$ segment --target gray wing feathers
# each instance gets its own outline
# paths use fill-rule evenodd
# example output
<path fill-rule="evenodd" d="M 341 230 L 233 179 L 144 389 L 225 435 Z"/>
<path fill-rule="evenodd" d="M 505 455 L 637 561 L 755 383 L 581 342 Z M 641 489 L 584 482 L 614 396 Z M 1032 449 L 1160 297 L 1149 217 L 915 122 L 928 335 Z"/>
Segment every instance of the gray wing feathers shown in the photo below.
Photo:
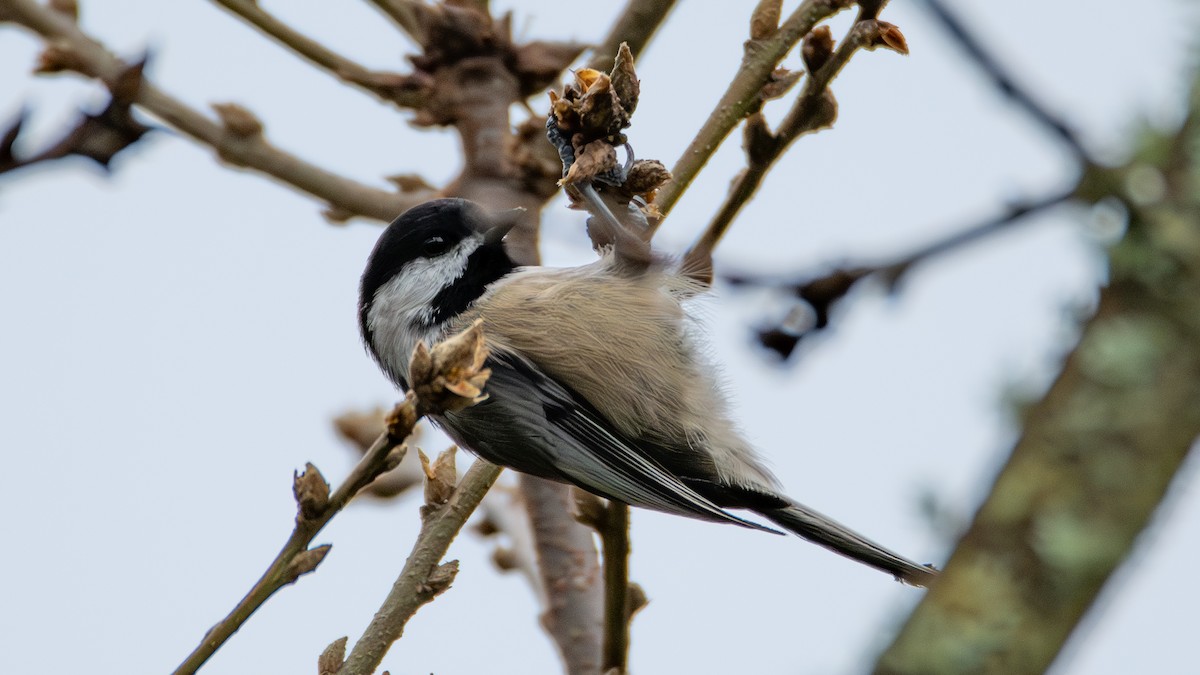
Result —
<path fill-rule="evenodd" d="M 675 477 L 634 441 L 622 436 L 582 399 L 525 359 L 497 349 L 488 361 L 492 374 L 485 388 L 490 398 L 477 405 L 438 419 L 454 439 L 489 460 L 542 477 L 566 481 L 624 503 L 680 515 L 735 523 L 746 527 L 774 532 L 776 531 L 727 512 Z"/>

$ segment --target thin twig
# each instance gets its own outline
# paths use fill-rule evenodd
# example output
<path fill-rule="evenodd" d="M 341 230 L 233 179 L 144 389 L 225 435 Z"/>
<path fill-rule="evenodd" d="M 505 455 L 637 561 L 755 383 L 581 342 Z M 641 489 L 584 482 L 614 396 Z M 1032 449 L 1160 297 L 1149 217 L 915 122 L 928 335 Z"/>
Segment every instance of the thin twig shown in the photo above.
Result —
<path fill-rule="evenodd" d="M 853 4 L 848 0 L 806 0 L 768 37 L 749 40 L 737 74 L 702 127 L 671 170 L 672 178 L 657 194 L 654 204 L 661 216 L 651 223 L 651 235 L 731 131 L 750 113 L 760 106 L 763 87 L 769 82 L 773 72 L 785 55 L 820 22 Z"/>
<path fill-rule="evenodd" d="M 371 3 L 387 16 L 419 45 L 427 44 L 428 36 L 419 17 L 419 12 L 425 8 L 424 2 L 420 0 L 370 0 Z"/>
<path fill-rule="evenodd" d="M 196 140 L 212 147 L 221 159 L 233 165 L 253 169 L 323 200 L 339 213 L 388 221 L 404 210 L 431 197 L 429 192 L 401 194 L 373 188 L 325 170 L 272 145 L 259 134 L 241 134 L 193 109 L 144 80 L 133 99 L 136 104 Z M 102 80 L 110 88 L 129 67 L 97 41 L 84 33 L 66 16 L 30 0 L 0 0 L 0 15 L 32 30 L 62 50 L 69 50 L 71 59 L 80 73 Z"/>
<path fill-rule="evenodd" d="M 807 78 L 802 89 L 778 129 L 773 133 L 767 128 L 765 119 L 758 112 L 747 123 L 746 145 L 747 168 L 737 176 L 724 201 L 702 235 L 685 256 L 690 269 L 702 270 L 735 217 L 750 199 L 774 164 L 800 136 L 832 126 L 837 114 L 836 102 L 828 92 L 828 87 L 859 49 L 876 45 L 883 31 L 895 31 L 894 26 L 870 19 L 854 23 L 837 48 L 821 66 Z"/>
<path fill-rule="evenodd" d="M 615 501 L 608 501 L 603 526 L 600 530 L 604 560 L 605 598 L 605 611 L 602 673 L 613 669 L 622 674 L 628 672 L 628 655 L 630 640 L 630 621 L 632 614 L 630 602 L 629 562 L 630 550 L 629 526 L 630 520 L 629 505 Z"/>
<path fill-rule="evenodd" d="M 455 490 L 444 504 L 423 507 L 421 530 L 403 569 L 376 615 L 353 648 L 345 663 L 338 673 L 342 675 L 366 675 L 374 672 L 393 643 L 400 638 L 407 622 L 419 608 L 448 588 L 457 570 L 457 561 L 439 564 L 453 540 L 503 469 L 478 458 L 468 470 Z"/>
<path fill-rule="evenodd" d="M 308 545 L 323 528 L 350 500 L 361 489 L 397 460 L 392 452 L 401 445 L 406 434 L 403 428 L 396 428 L 396 435 L 385 433 L 380 436 L 335 492 L 329 497 L 328 504 L 314 517 L 297 516 L 295 529 L 272 563 L 248 593 L 229 614 L 206 633 L 203 640 L 175 671 L 175 675 L 193 674 L 234 634 L 249 617 L 277 591 L 296 580 L 299 575 L 293 566 L 299 557 L 314 551 L 328 551 L 328 546 L 309 550 Z M 415 424 L 415 399 L 407 399 L 400 405 L 407 410 L 392 413 L 398 419 L 411 419 Z M 310 464 L 309 471 L 297 477 L 298 481 L 308 479 L 323 480 Z M 409 425 L 407 432 L 412 433 Z"/>
<path fill-rule="evenodd" d="M 953 12 L 940 0 L 923 0 L 927 8 L 934 18 L 940 22 L 946 31 L 981 68 L 998 89 L 1065 144 L 1081 162 L 1088 164 L 1090 156 L 1070 124 L 1052 112 L 1026 89 L 1020 86 L 1001 62 L 987 51 L 979 40 Z"/>
<path fill-rule="evenodd" d="M 486 352 L 478 322 L 469 329 L 436 345 L 431 353 L 420 344 L 414 355 L 413 360 L 414 388 L 389 416 L 387 431 L 379 437 L 339 487 L 330 495 L 328 485 L 317 469 L 309 463 L 304 473 L 295 476 L 293 487 L 298 507 L 295 527 L 290 537 L 267 570 L 230 614 L 212 628 L 196 648 L 175 671 L 175 675 L 190 675 L 206 662 L 270 596 L 302 575 L 314 570 L 331 547 L 327 545 L 308 550 L 308 545 L 330 520 L 346 506 L 356 494 L 377 477 L 397 465 L 404 456 L 403 442 L 421 417 L 440 412 L 447 407 L 468 405 L 481 399 L 448 392 L 447 382 L 459 393 L 472 388 L 476 393 L 486 380 L 488 371 L 482 368 Z"/>
<path fill-rule="evenodd" d="M 1012 204 L 1005 212 L 922 247 L 893 261 L 873 264 L 844 265 L 833 271 L 816 277 L 809 275 L 769 276 L 763 275 L 726 274 L 722 277 L 731 283 L 784 289 L 805 302 L 812 311 L 813 318 L 809 326 L 780 326 L 760 331 L 759 338 L 764 346 L 777 352 L 784 358 L 788 358 L 800 340 L 813 332 L 825 329 L 830 322 L 833 308 L 845 298 L 857 283 L 869 277 L 882 279 L 893 289 L 910 270 L 936 256 L 957 250 L 979 240 L 1006 230 L 1031 215 L 1052 208 L 1077 196 L 1073 188 L 1040 198 Z"/>
<path fill-rule="evenodd" d="M 328 71 L 341 80 L 352 84 L 385 101 L 407 108 L 419 107 L 424 97 L 414 88 L 401 86 L 405 81 L 405 76 L 395 73 L 374 72 L 297 31 L 261 7 L 256 0 L 213 0 L 263 33 L 310 62 Z"/>
<path fill-rule="evenodd" d="M 626 43 L 634 56 L 640 57 L 646 46 L 653 38 L 659 28 L 675 5 L 676 0 L 630 0 L 602 41 L 594 47 L 587 67 L 606 72 L 611 68 L 614 56 L 622 43 Z"/>

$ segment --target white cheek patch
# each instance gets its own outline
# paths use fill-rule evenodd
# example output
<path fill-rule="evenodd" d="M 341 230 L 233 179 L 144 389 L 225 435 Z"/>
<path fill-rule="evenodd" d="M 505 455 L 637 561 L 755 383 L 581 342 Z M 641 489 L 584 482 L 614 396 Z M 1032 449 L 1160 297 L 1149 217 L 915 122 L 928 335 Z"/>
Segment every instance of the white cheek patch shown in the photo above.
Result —
<path fill-rule="evenodd" d="M 367 324 L 375 350 L 383 365 L 393 373 L 407 379 L 408 363 L 413 350 L 420 341 L 431 342 L 441 337 L 442 327 L 433 322 L 432 302 L 442 291 L 464 274 L 469 256 L 483 243 L 480 237 L 472 236 L 462 241 L 453 250 L 435 258 L 418 258 L 409 263 L 394 277 L 377 290 L 367 314 Z"/>

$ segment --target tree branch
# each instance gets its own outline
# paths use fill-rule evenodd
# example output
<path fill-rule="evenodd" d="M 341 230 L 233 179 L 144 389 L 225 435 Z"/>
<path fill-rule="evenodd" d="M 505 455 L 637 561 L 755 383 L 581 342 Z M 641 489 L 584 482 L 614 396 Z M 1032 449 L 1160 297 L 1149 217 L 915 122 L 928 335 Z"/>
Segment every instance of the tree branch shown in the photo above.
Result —
<path fill-rule="evenodd" d="M 370 187 L 340 176 L 307 162 L 268 143 L 261 134 L 255 132 L 256 120 L 246 125 L 223 124 L 212 120 L 144 80 L 133 98 L 135 104 L 200 142 L 211 146 L 222 160 L 233 165 L 258 171 L 327 202 L 333 211 L 346 217 L 359 216 L 388 221 L 404 210 L 431 197 L 431 193 L 423 192 L 403 195 Z M 99 79 L 112 89 L 129 66 L 109 52 L 103 45 L 84 33 L 66 16 L 30 0 L 0 0 L 0 16 L 24 26 L 39 34 L 57 50 L 58 58 L 78 72 Z"/>
<path fill-rule="evenodd" d="M 702 127 L 671 170 L 672 178 L 657 194 L 654 204 L 660 214 L 651 224 L 651 235 L 731 131 L 748 115 L 758 110 L 762 103 L 761 92 L 771 80 L 774 70 L 786 54 L 820 22 L 853 4 L 850 0 L 805 0 L 779 27 L 763 37 L 754 37 L 746 42 L 744 56 L 737 74 Z"/>
<path fill-rule="evenodd" d="M 366 675 L 374 672 L 393 643 L 400 638 L 407 622 L 421 607 L 449 588 L 458 570 L 457 560 L 439 564 L 452 542 L 503 469 L 477 458 L 448 499 L 441 503 L 427 495 L 427 503 L 422 509 L 422 528 L 404 567 L 384 602 L 338 672 L 342 675 Z"/>
<path fill-rule="evenodd" d="M 782 325 L 763 330 L 759 335 L 760 342 L 786 359 L 790 357 L 799 341 L 816 331 L 823 330 L 829 325 L 834 307 L 840 303 L 857 283 L 868 278 L 882 279 L 890 288 L 895 289 L 903 277 L 912 269 L 934 257 L 958 250 L 979 240 L 1006 230 L 1023 221 L 1025 217 L 1054 207 L 1075 197 L 1077 188 L 1073 188 L 1041 198 L 1013 204 L 1003 213 L 929 244 L 897 259 L 884 263 L 846 265 L 820 276 L 778 277 L 730 273 L 721 276 L 730 283 L 776 288 L 787 291 L 806 303 L 813 313 L 809 325 Z"/>
<path fill-rule="evenodd" d="M 308 545 L 330 520 L 345 507 L 356 494 L 380 475 L 398 465 L 407 450 L 402 444 L 421 416 L 478 402 L 478 397 L 464 397 L 446 390 L 447 383 L 457 383 L 456 390 L 465 391 L 468 385 L 477 391 L 486 380 L 487 371 L 481 369 L 486 349 L 478 322 L 469 329 L 435 346 L 431 356 L 420 346 L 413 358 L 414 388 L 389 416 L 387 431 L 379 437 L 333 494 L 315 466 L 308 464 L 304 473 L 295 475 L 293 489 L 298 507 L 295 527 L 290 537 L 267 570 L 230 614 L 212 628 L 197 647 L 173 673 L 177 675 L 192 674 L 212 656 L 270 596 L 302 575 L 315 570 L 332 546 L 324 545 L 308 550 Z M 421 367 L 422 358 L 433 360 Z"/>
<path fill-rule="evenodd" d="M 302 34 L 263 9 L 255 0 L 212 0 L 217 4 L 239 17 L 266 35 L 316 66 L 326 70 L 339 79 L 354 85 L 384 101 L 393 103 L 403 108 L 415 108 L 421 105 L 424 97 L 421 88 L 408 77 L 398 73 L 378 72 L 371 71 L 354 61 L 333 51 L 316 41 Z"/>
<path fill-rule="evenodd" d="M 639 607 L 632 607 L 629 574 L 630 541 L 629 532 L 630 514 L 629 505 L 610 500 L 605 510 L 605 525 L 600 531 L 604 556 L 605 602 L 603 657 L 603 672 L 607 673 L 614 669 L 621 674 L 628 673 L 628 655 L 630 640 L 630 618 Z"/>
<path fill-rule="evenodd" d="M 519 475 L 518 480 L 534 532 L 538 563 L 549 602 L 540 621 L 558 647 L 566 672 L 572 675 L 593 675 L 600 672 L 601 654 L 601 629 L 604 611 L 600 567 L 591 529 L 572 518 L 570 487 L 528 475 Z"/>
<path fill-rule="evenodd" d="M 1024 432 L 941 576 L 876 665 L 878 673 L 979 672 L 1045 672 L 1150 520 L 1200 431 L 1200 238 L 1193 232 L 1200 215 L 1193 187 L 1200 178 L 1200 159 L 1195 155 L 1200 139 L 1200 77 L 1193 84 L 1189 119 L 1179 134 L 1152 139 L 1124 168 L 1087 167 L 1077 193 L 1088 201 L 1117 196 L 1130 211 L 1126 237 L 1110 250 L 1110 280 L 1076 347 L 1045 397 L 1027 410 Z M 1132 176 L 1153 172 L 1152 190 Z"/>
<path fill-rule="evenodd" d="M 639 57 L 675 5 L 676 0 L 630 0 L 602 41 L 592 49 L 592 56 L 588 63 L 587 67 L 605 72 L 609 69 L 621 44 L 626 43 L 635 57 Z"/>
<path fill-rule="evenodd" d="M 419 45 L 425 45 L 428 39 L 428 35 L 420 18 L 419 12 L 425 8 L 425 3 L 421 0 L 369 0 L 372 4 L 390 19 Z"/>
<path fill-rule="evenodd" d="M 740 211 L 751 198 L 769 171 L 796 139 L 807 133 L 831 127 L 837 117 L 837 103 L 827 88 L 859 49 L 883 46 L 903 54 L 908 54 L 901 32 L 891 24 L 873 19 L 864 19 L 855 22 L 835 51 L 828 53 L 831 40 L 827 26 L 816 29 L 805 37 L 803 50 L 811 73 L 777 131 L 771 132 L 761 112 L 752 113 L 746 122 L 744 140 L 748 166 L 736 178 L 727 196 L 703 234 L 685 255 L 685 267 L 704 282 L 711 282 L 711 256 L 719 241 Z"/>
<path fill-rule="evenodd" d="M 1064 120 L 1052 112 L 1029 92 L 1018 84 L 1016 80 L 1001 63 L 984 48 L 981 42 L 941 0 L 923 0 L 930 13 L 942 26 L 948 34 L 984 72 L 997 88 L 1068 147 L 1081 163 L 1090 163 L 1090 156 L 1072 127 Z"/>

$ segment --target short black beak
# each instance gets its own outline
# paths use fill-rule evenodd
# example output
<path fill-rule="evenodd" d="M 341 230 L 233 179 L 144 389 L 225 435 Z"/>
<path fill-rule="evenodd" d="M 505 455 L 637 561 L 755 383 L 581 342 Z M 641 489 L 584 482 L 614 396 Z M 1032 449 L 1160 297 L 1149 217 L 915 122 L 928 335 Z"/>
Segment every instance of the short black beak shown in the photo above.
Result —
<path fill-rule="evenodd" d="M 520 221 L 525 212 L 525 208 L 517 208 L 493 214 L 489 218 L 490 226 L 484 234 L 484 242 L 488 245 L 499 245 L 503 239 Z"/>

